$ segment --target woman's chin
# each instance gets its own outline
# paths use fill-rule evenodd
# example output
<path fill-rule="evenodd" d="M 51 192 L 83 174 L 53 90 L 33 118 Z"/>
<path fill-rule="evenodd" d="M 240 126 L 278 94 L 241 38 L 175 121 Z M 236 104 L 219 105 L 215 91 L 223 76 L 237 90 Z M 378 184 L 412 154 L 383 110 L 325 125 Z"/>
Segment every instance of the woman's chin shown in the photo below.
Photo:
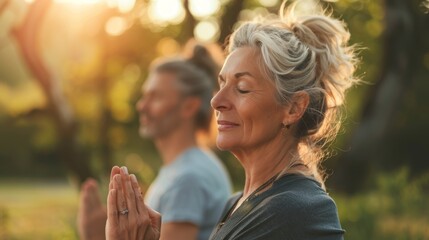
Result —
<path fill-rule="evenodd" d="M 224 151 L 230 150 L 231 148 L 231 147 L 230 143 L 227 142 L 223 140 L 219 139 L 217 139 L 216 144 L 218 149 Z"/>

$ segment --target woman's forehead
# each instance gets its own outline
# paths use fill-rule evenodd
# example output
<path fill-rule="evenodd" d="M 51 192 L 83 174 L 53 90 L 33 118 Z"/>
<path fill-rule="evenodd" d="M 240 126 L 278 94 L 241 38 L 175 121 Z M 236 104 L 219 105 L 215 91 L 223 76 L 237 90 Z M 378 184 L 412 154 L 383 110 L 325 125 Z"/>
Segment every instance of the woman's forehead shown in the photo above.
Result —
<path fill-rule="evenodd" d="M 257 69 L 254 69 L 257 64 L 256 63 L 256 59 L 260 57 L 256 54 L 256 51 L 249 47 L 242 47 L 236 49 L 230 53 L 227 57 L 223 66 L 221 70 L 221 74 L 230 73 L 238 71 L 244 71 L 255 70 Z"/>

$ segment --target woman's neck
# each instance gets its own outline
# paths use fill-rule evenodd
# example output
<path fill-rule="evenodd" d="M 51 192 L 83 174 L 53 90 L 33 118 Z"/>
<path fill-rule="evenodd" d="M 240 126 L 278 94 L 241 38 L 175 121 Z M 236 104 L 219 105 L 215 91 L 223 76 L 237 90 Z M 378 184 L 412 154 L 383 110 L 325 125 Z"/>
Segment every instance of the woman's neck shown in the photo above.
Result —
<path fill-rule="evenodd" d="M 243 201 L 257 189 L 261 191 L 262 192 L 270 187 L 270 185 L 263 189 L 258 189 L 262 185 L 281 172 L 290 165 L 291 161 L 298 156 L 297 143 L 291 141 L 280 144 L 273 144 L 262 147 L 257 147 L 252 150 L 235 151 L 234 154 L 239 160 L 243 166 L 246 178 L 242 197 Z"/>

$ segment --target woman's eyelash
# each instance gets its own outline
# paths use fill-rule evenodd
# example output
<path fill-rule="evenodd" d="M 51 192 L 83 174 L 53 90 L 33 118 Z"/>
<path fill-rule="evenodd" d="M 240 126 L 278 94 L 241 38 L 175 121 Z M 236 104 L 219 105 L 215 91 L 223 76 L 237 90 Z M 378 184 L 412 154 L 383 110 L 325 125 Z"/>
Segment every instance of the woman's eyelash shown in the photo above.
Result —
<path fill-rule="evenodd" d="M 250 92 L 246 90 L 237 89 L 238 92 L 243 94 L 248 93 Z"/>

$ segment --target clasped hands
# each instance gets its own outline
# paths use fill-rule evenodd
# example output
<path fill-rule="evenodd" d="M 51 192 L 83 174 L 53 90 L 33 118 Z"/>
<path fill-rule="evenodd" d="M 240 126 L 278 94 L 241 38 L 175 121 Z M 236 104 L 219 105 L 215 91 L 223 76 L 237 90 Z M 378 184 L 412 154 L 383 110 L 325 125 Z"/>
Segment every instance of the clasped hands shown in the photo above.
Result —
<path fill-rule="evenodd" d="M 161 215 L 149 207 L 145 205 L 140 187 L 134 174 L 128 174 L 126 167 L 119 168 L 116 165 L 112 170 L 109 186 L 109 191 L 107 199 L 107 219 L 105 232 L 107 240 L 154 240 L 159 239 L 160 235 L 161 221 Z"/>

